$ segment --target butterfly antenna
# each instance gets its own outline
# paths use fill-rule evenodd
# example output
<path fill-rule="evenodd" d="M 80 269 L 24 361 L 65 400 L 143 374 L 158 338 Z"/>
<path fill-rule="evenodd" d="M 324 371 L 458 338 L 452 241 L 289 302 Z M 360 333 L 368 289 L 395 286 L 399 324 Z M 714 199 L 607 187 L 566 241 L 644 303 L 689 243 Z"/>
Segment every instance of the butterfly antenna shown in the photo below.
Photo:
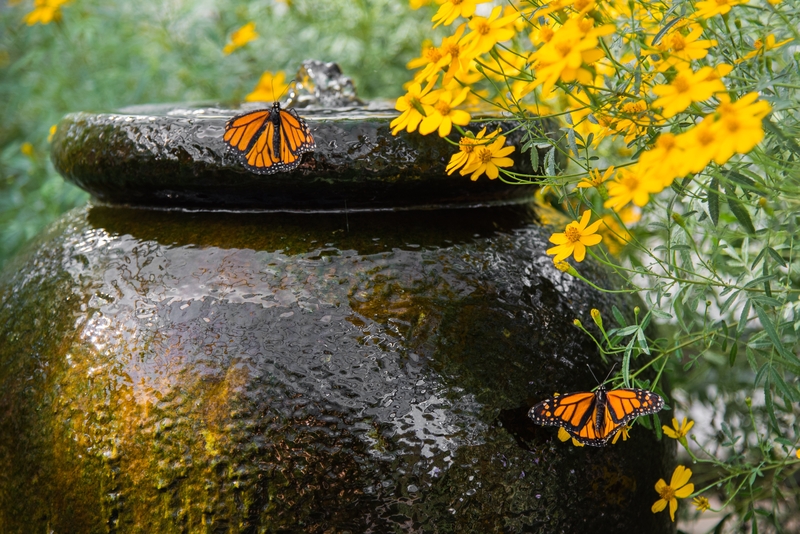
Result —
<path fill-rule="evenodd" d="M 286 86 L 276 100 L 276 101 L 280 101 L 280 99 L 286 92 L 292 84 L 295 81 L 292 81 L 292 83 L 286 85 Z M 273 95 L 275 94 L 274 91 L 274 77 L 272 83 L 273 83 L 273 87 L 272 91 Z"/>
<path fill-rule="evenodd" d="M 593 372 L 591 368 L 587 362 L 587 367 L 597 383 L 600 384 L 600 383 L 596 376 Z"/>

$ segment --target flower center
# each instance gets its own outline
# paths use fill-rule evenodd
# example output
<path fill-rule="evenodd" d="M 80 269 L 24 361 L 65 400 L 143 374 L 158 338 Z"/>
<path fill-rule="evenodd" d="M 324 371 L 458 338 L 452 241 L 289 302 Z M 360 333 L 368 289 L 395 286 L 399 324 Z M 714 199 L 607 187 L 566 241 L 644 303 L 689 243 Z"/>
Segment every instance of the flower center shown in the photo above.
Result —
<path fill-rule="evenodd" d="M 671 48 L 676 51 L 680 51 L 686 48 L 686 43 L 682 35 L 676 33 L 672 35 L 670 40 Z"/>
<path fill-rule="evenodd" d="M 465 0 L 450 0 L 450 3 L 455 6 L 457 6 L 461 4 Z"/>
<path fill-rule="evenodd" d="M 581 232 L 577 227 L 573 226 L 568 226 L 565 231 L 565 235 L 570 242 L 574 243 L 579 241 L 581 237 Z"/>
<path fill-rule="evenodd" d="M 697 139 L 700 144 L 704 146 L 708 146 L 714 142 L 715 138 L 713 133 L 707 129 L 706 129 L 698 133 Z"/>
<path fill-rule="evenodd" d="M 487 148 L 480 148 L 477 153 L 477 157 L 480 162 L 484 164 L 491 162 L 492 158 L 492 151 Z"/>
<path fill-rule="evenodd" d="M 449 115 L 451 109 L 450 105 L 446 102 L 440 100 L 434 107 L 441 115 L 445 116 Z"/>
<path fill-rule="evenodd" d="M 484 21 L 480 21 L 475 29 L 478 33 L 485 36 L 491 32 L 491 28 L 489 24 Z"/>
<path fill-rule="evenodd" d="M 457 43 L 452 43 L 443 47 L 446 53 L 449 53 L 453 59 L 457 59 L 459 56 L 460 49 L 460 45 Z"/>
<path fill-rule="evenodd" d="M 675 138 L 673 134 L 665 133 L 660 136 L 656 142 L 656 146 L 665 150 L 668 151 L 675 147 Z"/>
<path fill-rule="evenodd" d="M 555 48 L 558 53 L 563 57 L 565 57 L 569 55 L 572 50 L 572 48 L 569 43 L 565 43 L 563 42 L 555 45 Z"/>
<path fill-rule="evenodd" d="M 543 26 L 540 31 L 539 35 L 543 42 L 548 42 L 551 40 L 555 33 L 553 29 L 548 26 Z"/>
<path fill-rule="evenodd" d="M 659 492 L 662 499 L 669 501 L 673 499 L 675 499 L 675 490 L 669 486 L 665 486 Z"/>
<path fill-rule="evenodd" d="M 678 92 L 683 93 L 689 92 L 691 88 L 689 81 L 683 76 L 678 75 L 673 81 L 673 85 L 677 90 Z"/>
<path fill-rule="evenodd" d="M 628 174 L 620 181 L 628 190 L 633 191 L 639 188 L 639 178 L 632 174 Z"/>
<path fill-rule="evenodd" d="M 434 63 L 438 62 L 443 56 L 441 52 L 437 47 L 431 47 L 426 51 L 425 56 L 429 62 Z"/>
<path fill-rule="evenodd" d="M 728 117 L 724 122 L 727 130 L 733 134 L 737 133 L 740 127 L 740 122 L 733 117 Z"/>
<path fill-rule="evenodd" d="M 591 0 L 576 0 L 574 4 L 575 9 L 579 11 L 581 11 L 591 3 Z"/>
<path fill-rule="evenodd" d="M 646 110 L 646 103 L 643 101 L 639 101 L 635 102 L 631 102 L 623 104 L 622 109 L 624 113 L 632 114 L 639 113 Z"/>
<path fill-rule="evenodd" d="M 729 3 L 728 0 L 716 0 L 716 4 L 719 6 L 727 5 Z"/>

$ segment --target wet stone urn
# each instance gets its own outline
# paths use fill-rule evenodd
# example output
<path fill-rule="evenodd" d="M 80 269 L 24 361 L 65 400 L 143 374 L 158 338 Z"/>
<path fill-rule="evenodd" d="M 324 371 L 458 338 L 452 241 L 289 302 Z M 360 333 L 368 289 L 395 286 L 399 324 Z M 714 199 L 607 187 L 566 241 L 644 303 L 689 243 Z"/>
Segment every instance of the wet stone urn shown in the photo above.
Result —
<path fill-rule="evenodd" d="M 5 268 L 0 281 L 0 533 L 389 533 L 393 532 L 446 533 L 673 533 L 668 514 L 652 514 L 655 481 L 669 473 L 675 449 L 639 425 L 629 440 L 605 447 L 576 447 L 558 440 L 556 428 L 535 426 L 526 414 L 530 407 L 552 393 L 592 389 L 608 370 L 591 341 L 572 325 L 575 317 L 590 325 L 590 309 L 632 308 L 632 302 L 602 294 L 555 268 L 545 252 L 550 232 L 531 202 L 533 189 L 444 172 L 454 146 L 435 136 L 391 135 L 392 106 L 361 102 L 335 65 L 306 62 L 290 99 L 318 145 L 292 172 L 258 176 L 242 166 L 221 140 L 227 119 L 250 108 L 163 106 L 131 108 L 108 114 L 72 114 L 61 120 L 53 144 L 52 161 L 65 178 L 94 194 L 92 202 L 63 216 Z M 580 271 L 603 287 L 613 285 L 606 273 L 587 259 Z M 534 173 L 514 134 L 516 171 Z M 489 128 L 514 126 L 490 116 Z"/>

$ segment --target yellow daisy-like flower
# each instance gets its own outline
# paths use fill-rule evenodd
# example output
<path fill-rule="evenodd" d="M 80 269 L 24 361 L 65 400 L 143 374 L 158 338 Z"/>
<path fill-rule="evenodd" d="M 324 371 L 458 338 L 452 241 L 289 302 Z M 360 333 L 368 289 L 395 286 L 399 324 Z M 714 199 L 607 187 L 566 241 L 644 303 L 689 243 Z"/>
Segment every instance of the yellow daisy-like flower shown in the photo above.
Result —
<path fill-rule="evenodd" d="M 245 96 L 245 100 L 249 102 L 257 101 L 264 102 L 275 102 L 280 97 L 289 86 L 285 81 L 285 74 L 282 70 L 275 73 L 266 70 L 261 76 L 256 86 L 252 92 Z"/>
<path fill-rule="evenodd" d="M 678 507 L 677 498 L 687 498 L 694 490 L 694 483 L 688 483 L 691 476 L 691 470 L 682 466 L 677 466 L 673 474 L 669 485 L 661 478 L 655 485 L 655 489 L 661 498 L 655 502 L 651 509 L 654 514 L 663 511 L 669 504 L 670 517 L 674 523 L 674 514 Z"/>
<path fill-rule="evenodd" d="M 513 166 L 513 160 L 507 156 L 513 152 L 515 148 L 514 146 L 505 146 L 506 136 L 499 135 L 491 144 L 479 146 L 475 149 L 472 163 L 461 170 L 459 174 L 464 175 L 472 173 L 471 180 L 476 181 L 483 173 L 490 179 L 496 179 L 499 175 L 499 168 Z"/>
<path fill-rule="evenodd" d="M 598 189 L 614 174 L 614 166 L 612 165 L 605 170 L 601 176 L 599 169 L 591 169 L 587 178 L 586 177 L 577 184 L 577 188 L 589 188 L 593 187 Z"/>
<path fill-rule="evenodd" d="M 392 134 L 396 135 L 401 131 L 405 129 L 410 133 L 415 131 L 422 120 L 432 111 L 431 104 L 437 96 L 429 94 L 435 81 L 435 77 L 423 88 L 420 83 L 416 82 L 411 83 L 408 88 L 407 94 L 398 98 L 396 102 L 395 109 L 401 112 L 401 115 L 394 119 L 390 124 L 393 129 Z"/>
<path fill-rule="evenodd" d="M 585 445 L 578 441 L 567 431 L 562 427 L 560 427 L 558 433 L 558 439 L 563 442 L 565 442 L 571 439 L 574 446 L 578 447 L 582 447 Z"/>
<path fill-rule="evenodd" d="M 768 51 L 779 47 L 793 40 L 792 38 L 787 39 L 777 43 L 774 34 L 769 34 L 766 38 L 766 42 L 759 39 L 754 42 L 754 50 L 750 52 L 741 58 L 735 61 L 737 64 L 754 57 L 763 55 Z"/>
<path fill-rule="evenodd" d="M 488 18 L 478 16 L 472 17 L 468 25 L 472 31 L 465 36 L 465 42 L 473 54 L 478 55 L 485 53 L 492 49 L 496 43 L 510 40 L 515 34 L 513 26 L 514 22 L 520 17 L 519 13 L 515 11 L 512 14 L 500 17 L 502 10 L 502 6 L 496 6 L 492 11 Z"/>
<path fill-rule="evenodd" d="M 710 503 L 706 497 L 698 496 L 693 499 L 692 501 L 698 511 L 702 513 L 710 509 Z"/>
<path fill-rule="evenodd" d="M 663 188 L 660 182 L 652 179 L 644 174 L 635 167 L 632 169 L 619 169 L 616 178 L 607 184 L 609 199 L 604 202 L 604 207 L 611 208 L 618 212 L 631 201 L 637 206 L 642 207 L 648 203 L 651 194 L 660 192 Z"/>
<path fill-rule="evenodd" d="M 61 6 L 66 4 L 71 0 L 34 0 L 34 9 L 23 18 L 23 22 L 30 26 L 39 23 L 45 25 L 53 21 L 60 21 L 62 17 Z"/>
<path fill-rule="evenodd" d="M 630 426 L 626 424 L 621 427 L 615 434 L 612 440 L 612 445 L 616 443 L 621 436 L 623 441 L 627 441 L 629 437 L 629 432 L 631 428 Z"/>
<path fill-rule="evenodd" d="M 463 102 L 469 92 L 469 87 L 465 87 L 458 91 L 454 92 L 444 89 L 431 93 L 431 96 L 435 96 L 436 100 L 431 99 L 431 110 L 423 120 L 419 126 L 419 131 L 421 135 L 426 135 L 438 129 L 438 133 L 440 137 L 445 137 L 450 134 L 453 124 L 464 126 L 470 123 L 471 116 L 465 111 L 454 108 Z"/>
<path fill-rule="evenodd" d="M 491 140 L 501 132 L 500 128 L 485 138 L 486 127 L 485 127 L 476 135 L 469 131 L 466 136 L 462 137 L 459 143 L 459 152 L 455 153 L 451 158 L 446 169 L 448 175 L 461 168 L 472 165 L 475 154 L 475 149 L 481 145 L 489 144 Z"/>
<path fill-rule="evenodd" d="M 434 28 L 441 24 L 449 25 L 455 21 L 458 17 L 469 18 L 475 13 L 476 5 L 490 1 L 491 0 L 436 0 L 441 5 L 439 9 L 432 19 L 434 23 Z"/>
<path fill-rule="evenodd" d="M 684 36 L 679 29 L 675 29 L 662 38 L 657 47 L 666 58 L 658 65 L 658 71 L 663 72 L 671 67 L 681 63 L 688 63 L 693 60 L 705 58 L 708 54 L 708 49 L 717 45 L 717 40 L 706 40 L 700 39 L 703 31 L 702 27 L 698 25 L 692 25 L 688 27 L 689 29 L 689 34 Z"/>
<path fill-rule="evenodd" d="M 546 253 L 555 255 L 554 262 L 558 263 L 566 259 L 570 256 L 574 257 L 575 261 L 580 262 L 584 260 L 586 253 L 586 247 L 596 245 L 602 241 L 602 236 L 596 233 L 602 223 L 602 220 L 597 220 L 589 226 L 589 221 L 592 213 L 588 210 L 583 213 L 580 221 L 574 221 L 568 224 L 563 233 L 555 233 L 549 237 L 549 241 L 557 246 L 547 249 Z"/>
<path fill-rule="evenodd" d="M 703 0 L 696 3 L 695 6 L 696 10 L 694 14 L 694 18 L 703 19 L 707 19 L 718 14 L 723 15 L 731 11 L 732 6 L 748 2 L 750 0 Z"/>
<path fill-rule="evenodd" d="M 724 84 L 717 78 L 708 79 L 714 70 L 710 67 L 704 67 L 695 72 L 688 68 L 682 68 L 677 73 L 669 85 L 657 85 L 652 88 L 653 93 L 660 97 L 653 102 L 653 107 L 663 107 L 662 116 L 669 118 L 684 110 L 694 102 L 700 102 L 708 99 L 716 92 L 726 91 Z"/>
<path fill-rule="evenodd" d="M 674 134 L 665 131 L 656 140 L 654 147 L 642 153 L 636 165 L 637 172 L 661 183 L 662 188 L 668 188 L 675 179 L 684 176 L 687 171 L 685 170 L 686 164 L 682 149 L 679 145 Z"/>
<path fill-rule="evenodd" d="M 230 40 L 223 49 L 223 54 L 228 55 L 237 49 L 256 39 L 259 35 L 255 30 L 255 22 L 249 22 L 237 30 L 232 33 Z"/>
<path fill-rule="evenodd" d="M 49 134 L 47 139 L 49 144 L 50 143 L 51 143 L 57 130 L 57 125 L 52 125 L 49 130 Z"/>
<path fill-rule="evenodd" d="M 718 128 L 714 128 L 714 120 L 712 116 L 708 116 L 692 128 L 676 137 L 676 142 L 683 152 L 686 172 L 697 173 L 703 170 L 710 162 L 716 158 L 723 140 L 722 133 Z M 722 164 L 727 160 L 716 159 L 717 163 Z"/>
<path fill-rule="evenodd" d="M 577 81 L 590 85 L 594 78 L 593 73 L 587 68 L 606 55 L 599 45 L 599 38 L 614 32 L 614 25 L 604 25 L 596 28 L 592 19 L 578 18 L 571 18 L 553 34 L 551 39 L 530 56 L 535 68 L 536 79 L 522 91 L 522 96 L 542 84 L 542 98 L 548 98 L 555 83 L 560 80 L 566 83 Z"/>
<path fill-rule="evenodd" d="M 680 424 L 676 418 L 672 418 L 672 428 L 662 424 L 662 429 L 665 435 L 673 439 L 685 439 L 685 437 L 694 424 L 694 421 L 688 421 L 685 416 Z"/>
<path fill-rule="evenodd" d="M 710 127 L 718 133 L 717 151 L 714 160 L 721 165 L 735 153 L 746 154 L 763 139 L 764 133 L 762 120 L 771 110 L 770 104 L 764 101 L 757 101 L 758 93 L 752 91 L 735 102 L 728 102 L 725 97 L 716 110 L 719 117 L 717 121 Z"/>

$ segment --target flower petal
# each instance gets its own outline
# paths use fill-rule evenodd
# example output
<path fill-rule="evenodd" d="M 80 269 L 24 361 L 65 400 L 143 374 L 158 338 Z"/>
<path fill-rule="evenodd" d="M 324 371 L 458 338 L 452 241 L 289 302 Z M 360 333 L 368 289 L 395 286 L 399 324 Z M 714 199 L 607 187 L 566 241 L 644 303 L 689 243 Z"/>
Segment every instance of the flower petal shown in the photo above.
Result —
<path fill-rule="evenodd" d="M 558 244 L 563 244 L 567 242 L 568 240 L 565 233 L 555 233 L 550 236 L 549 240 L 551 243 Z"/>
<path fill-rule="evenodd" d="M 587 246 L 592 246 L 597 244 L 602 241 L 602 236 L 598 234 L 594 234 L 590 235 L 585 235 L 580 238 L 580 243 Z"/>
<path fill-rule="evenodd" d="M 676 468 L 672 476 L 670 484 L 671 488 L 679 488 L 685 485 L 689 480 L 692 474 L 691 470 L 679 464 Z"/>
<path fill-rule="evenodd" d="M 673 498 L 674 499 L 670 499 L 669 504 L 669 508 L 671 520 L 674 522 L 674 515 L 678 505 L 677 500 Z"/>
<path fill-rule="evenodd" d="M 675 491 L 675 496 L 678 498 L 686 498 L 694 492 L 694 484 L 690 483 L 680 488 Z"/>
<path fill-rule="evenodd" d="M 580 242 L 574 242 L 574 255 L 575 261 L 580 262 L 584 260 L 586 252 L 586 247 Z"/>
<path fill-rule="evenodd" d="M 667 501 L 663 499 L 659 499 L 652 505 L 651 510 L 654 514 L 660 512 L 665 509 L 666 505 L 667 505 Z"/>
<path fill-rule="evenodd" d="M 590 210 L 586 210 L 582 215 L 582 216 L 579 223 L 578 221 L 578 229 L 582 232 L 586 227 L 589 222 L 591 215 L 591 214 Z"/>

